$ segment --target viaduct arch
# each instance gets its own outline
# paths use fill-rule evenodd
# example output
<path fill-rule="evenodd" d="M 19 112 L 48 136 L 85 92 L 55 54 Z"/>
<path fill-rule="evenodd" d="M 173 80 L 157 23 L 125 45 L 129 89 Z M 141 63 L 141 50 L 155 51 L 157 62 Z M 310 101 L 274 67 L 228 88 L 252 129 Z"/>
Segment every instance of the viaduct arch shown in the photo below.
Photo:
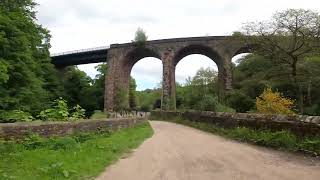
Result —
<path fill-rule="evenodd" d="M 135 43 L 113 44 L 110 47 L 102 49 L 93 49 L 89 51 L 82 52 L 82 51 L 69 54 L 62 54 L 52 57 L 53 63 L 58 68 L 64 67 L 69 65 L 86 64 L 91 62 L 107 62 L 108 66 L 108 71 L 105 82 L 105 101 L 104 111 L 114 111 L 117 100 L 117 93 L 120 89 L 128 95 L 129 93 L 129 83 L 131 70 L 135 63 L 146 57 L 154 57 L 160 59 L 163 65 L 162 84 L 162 95 L 161 110 L 176 110 L 176 93 L 175 70 L 176 66 L 181 59 L 191 54 L 199 54 L 207 56 L 215 62 L 218 66 L 219 98 L 223 98 L 224 93 L 232 88 L 232 84 L 231 59 L 238 54 L 248 52 L 250 52 L 250 46 L 237 38 L 232 36 L 211 36 L 209 37 L 201 37 L 179 38 L 148 41 L 143 45 L 139 45 Z M 126 103 L 129 108 L 129 101 L 124 103 Z"/>

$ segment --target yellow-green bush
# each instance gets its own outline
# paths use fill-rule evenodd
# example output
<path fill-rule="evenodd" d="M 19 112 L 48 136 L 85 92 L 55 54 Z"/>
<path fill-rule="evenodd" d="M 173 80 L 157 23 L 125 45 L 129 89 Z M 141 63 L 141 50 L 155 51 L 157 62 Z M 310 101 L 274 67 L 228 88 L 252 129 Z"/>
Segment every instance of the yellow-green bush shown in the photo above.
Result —
<path fill-rule="evenodd" d="M 257 110 L 259 113 L 270 114 L 285 114 L 290 115 L 295 114 L 292 110 L 295 101 L 291 99 L 284 97 L 278 92 L 273 92 L 271 88 L 266 88 L 262 94 L 258 97 L 256 99 L 256 104 Z"/>

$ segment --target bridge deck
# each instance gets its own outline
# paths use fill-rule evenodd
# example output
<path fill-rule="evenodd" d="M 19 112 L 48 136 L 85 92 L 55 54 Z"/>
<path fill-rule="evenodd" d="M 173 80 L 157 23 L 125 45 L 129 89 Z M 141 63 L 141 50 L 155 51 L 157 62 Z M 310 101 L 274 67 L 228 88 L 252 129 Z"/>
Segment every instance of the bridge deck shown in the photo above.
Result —
<path fill-rule="evenodd" d="M 51 55 L 52 61 L 53 64 L 57 67 L 63 67 L 72 65 L 76 65 L 93 63 L 106 62 L 108 49 L 111 47 L 113 48 L 120 47 L 126 47 L 131 46 L 135 43 L 130 42 L 132 43 L 113 44 L 109 46 L 98 47 L 94 48 L 84 49 L 53 54 Z M 191 41 L 201 41 L 206 40 L 204 41 L 215 40 L 223 40 L 230 37 L 231 36 L 205 36 L 201 37 L 194 37 L 178 38 L 164 39 L 156 40 L 152 40 L 145 42 L 148 44 L 158 44 L 165 43 Z"/>

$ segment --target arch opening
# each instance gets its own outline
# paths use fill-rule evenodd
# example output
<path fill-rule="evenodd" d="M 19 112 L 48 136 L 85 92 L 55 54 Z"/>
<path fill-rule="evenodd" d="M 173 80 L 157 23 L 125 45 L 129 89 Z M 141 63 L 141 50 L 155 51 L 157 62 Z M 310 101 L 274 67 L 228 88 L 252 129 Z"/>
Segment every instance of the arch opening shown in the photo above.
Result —
<path fill-rule="evenodd" d="M 237 66 L 241 61 L 242 60 L 248 56 L 249 55 L 253 53 L 245 52 L 247 53 L 240 53 L 234 56 L 233 56 L 231 60 L 234 66 Z"/>
<path fill-rule="evenodd" d="M 130 108 L 142 111 L 149 111 L 153 109 L 161 108 L 161 102 L 162 88 L 161 84 L 162 78 L 162 73 L 163 69 L 162 62 L 159 58 L 151 57 L 145 57 L 138 60 L 133 66 L 130 73 L 130 88 L 136 86 L 133 93 L 131 88 L 129 91 L 129 104 Z"/>
<path fill-rule="evenodd" d="M 161 59 L 161 57 L 159 53 L 154 49 L 150 47 L 137 47 L 135 48 L 126 54 L 126 61 L 124 62 L 130 69 L 131 70 L 134 65 L 139 61 L 142 59 L 147 58 L 147 57 Z"/>
<path fill-rule="evenodd" d="M 209 58 L 213 61 L 219 66 L 221 63 L 220 64 L 221 59 L 220 55 L 211 48 L 207 46 L 195 44 L 196 45 L 190 45 L 185 47 L 178 51 L 174 58 L 174 65 L 177 65 L 181 59 L 182 60 L 185 57 L 191 55 L 196 54 L 205 56 Z"/>
<path fill-rule="evenodd" d="M 177 109 L 185 109 L 208 110 L 213 110 L 209 106 L 205 107 L 201 103 L 204 99 L 208 98 L 213 99 L 218 99 L 218 91 L 219 87 L 218 82 L 218 67 L 214 60 L 205 55 L 199 54 L 192 54 L 186 56 L 179 61 L 176 65 L 175 77 L 176 79 L 176 105 Z"/>

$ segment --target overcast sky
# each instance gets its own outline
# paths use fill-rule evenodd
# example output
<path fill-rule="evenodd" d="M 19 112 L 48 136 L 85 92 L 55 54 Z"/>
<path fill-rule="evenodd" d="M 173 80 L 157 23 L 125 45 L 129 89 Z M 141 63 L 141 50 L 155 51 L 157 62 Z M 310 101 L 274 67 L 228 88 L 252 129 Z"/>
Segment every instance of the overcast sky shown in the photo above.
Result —
<path fill-rule="evenodd" d="M 144 28 L 150 40 L 156 39 L 199 36 L 214 35 L 229 35 L 241 28 L 242 23 L 250 21 L 259 21 L 268 19 L 274 12 L 290 8 L 302 8 L 320 11 L 320 0 L 208 0 L 162 0 L 158 1 L 144 0 L 36 0 L 41 5 L 37 6 L 39 22 L 49 29 L 52 35 L 50 52 L 55 53 L 68 51 L 109 45 L 115 43 L 121 43 L 130 42 L 134 37 L 135 32 L 138 27 Z M 157 86 L 161 79 L 162 67 L 160 60 L 153 58 L 145 58 L 137 63 L 134 67 L 131 75 L 136 79 L 139 90 Z M 176 78 L 178 82 L 182 82 L 189 76 L 193 76 L 200 67 L 207 67 L 216 68 L 215 63 L 205 56 L 197 55 L 189 55 L 177 64 Z M 93 78 L 96 73 L 94 68 L 95 64 L 78 66 L 84 71 Z"/>

